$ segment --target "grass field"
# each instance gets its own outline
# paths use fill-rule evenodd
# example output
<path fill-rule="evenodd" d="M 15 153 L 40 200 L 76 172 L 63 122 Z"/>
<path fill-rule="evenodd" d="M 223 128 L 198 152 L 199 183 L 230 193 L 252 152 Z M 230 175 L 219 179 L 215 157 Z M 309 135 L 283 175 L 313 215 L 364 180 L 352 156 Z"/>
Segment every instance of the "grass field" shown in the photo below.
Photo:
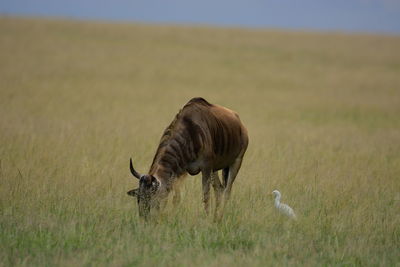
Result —
<path fill-rule="evenodd" d="M 121 24 L 1 17 L 0 26 L 0 266 L 157 266 L 280 266 L 284 265 L 331 266 L 400 266 L 400 37 L 296 32 L 197 27 L 155 26 L 135 24 Z M 232 198 L 221 223 L 214 223 L 204 213 L 201 198 L 201 178 L 189 176 L 184 183 L 182 204 L 174 211 L 171 204 L 158 218 L 146 223 L 139 221 L 136 202 L 125 193 L 138 183 L 129 173 L 129 158 L 133 157 L 137 170 L 147 172 L 162 132 L 182 106 L 193 96 L 201 96 L 212 102 L 237 110 L 249 131 L 250 143 L 241 169 L 233 187 Z M 282 191 L 284 201 L 294 208 L 299 218 L 295 223 L 276 214 L 270 192 L 275 189 Z"/>

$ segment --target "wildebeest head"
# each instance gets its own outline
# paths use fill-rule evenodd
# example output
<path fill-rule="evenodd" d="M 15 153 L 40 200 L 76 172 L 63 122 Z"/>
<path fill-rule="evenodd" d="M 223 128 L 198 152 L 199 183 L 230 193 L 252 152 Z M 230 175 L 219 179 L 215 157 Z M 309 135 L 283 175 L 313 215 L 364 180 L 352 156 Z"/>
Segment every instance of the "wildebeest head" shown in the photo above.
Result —
<path fill-rule="evenodd" d="M 139 216 L 145 218 L 149 215 L 151 207 L 159 208 L 160 204 L 159 205 L 159 200 L 157 195 L 160 185 L 159 181 L 155 177 L 151 175 L 141 175 L 133 168 L 132 159 L 130 161 L 130 169 L 133 176 L 139 179 L 139 188 L 134 189 L 127 192 L 128 195 L 138 198 L 137 199 L 139 210 Z"/>

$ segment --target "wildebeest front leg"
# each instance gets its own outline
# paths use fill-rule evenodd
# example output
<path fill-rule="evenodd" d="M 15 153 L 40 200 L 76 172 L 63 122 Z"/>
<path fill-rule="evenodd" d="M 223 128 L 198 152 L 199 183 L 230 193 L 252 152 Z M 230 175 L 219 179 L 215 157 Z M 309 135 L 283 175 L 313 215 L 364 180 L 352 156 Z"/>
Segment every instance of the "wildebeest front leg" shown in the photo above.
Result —
<path fill-rule="evenodd" d="M 211 171 L 209 170 L 203 170 L 202 173 L 202 181 L 203 197 L 203 201 L 205 210 L 207 215 L 209 214 L 209 207 L 210 189 L 210 177 Z"/>
<path fill-rule="evenodd" d="M 218 172 L 213 172 L 212 176 L 211 177 L 212 185 L 214 190 L 215 200 L 215 206 L 214 217 L 216 218 L 218 213 L 219 205 L 220 207 L 221 198 L 223 190 L 223 187 L 219 179 Z"/>
<path fill-rule="evenodd" d="M 225 167 L 227 168 L 222 169 L 222 184 L 224 188 L 226 187 L 229 175 L 229 167 Z"/>
<path fill-rule="evenodd" d="M 181 198 L 180 188 L 178 187 L 174 189 L 173 204 L 175 208 L 180 202 Z"/>

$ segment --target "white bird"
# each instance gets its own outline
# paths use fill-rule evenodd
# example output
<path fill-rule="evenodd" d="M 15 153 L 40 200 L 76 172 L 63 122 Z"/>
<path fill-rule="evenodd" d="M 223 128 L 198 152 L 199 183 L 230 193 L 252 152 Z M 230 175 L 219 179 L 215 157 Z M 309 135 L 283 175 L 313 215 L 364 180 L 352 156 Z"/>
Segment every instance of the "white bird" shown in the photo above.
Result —
<path fill-rule="evenodd" d="M 286 204 L 280 202 L 281 197 L 281 193 L 277 190 L 274 190 L 272 193 L 275 199 L 274 204 L 275 208 L 281 213 L 293 219 L 296 219 L 296 216 L 292 208 Z"/>

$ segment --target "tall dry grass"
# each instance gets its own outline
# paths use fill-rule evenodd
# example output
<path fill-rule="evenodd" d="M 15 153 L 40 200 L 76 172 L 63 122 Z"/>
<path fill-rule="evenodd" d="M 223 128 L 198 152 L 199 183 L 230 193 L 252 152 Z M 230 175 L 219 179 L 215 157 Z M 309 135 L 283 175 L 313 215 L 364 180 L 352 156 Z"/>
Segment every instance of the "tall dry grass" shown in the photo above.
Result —
<path fill-rule="evenodd" d="M 0 24 L 0 266 L 47 265 L 102 265 L 225 266 L 306 265 L 392 266 L 400 263 L 400 37 L 385 36 L 286 32 L 256 30 L 116 24 L 2 17 Z M 176 211 L 170 207 L 152 222 L 144 223 L 138 220 L 136 203 L 125 194 L 138 183 L 129 175 L 128 160 L 132 156 L 138 170 L 147 171 L 162 132 L 182 105 L 195 95 L 236 110 L 249 130 L 250 144 L 242 168 L 234 185 L 232 198 L 222 223 L 216 224 L 204 215 L 201 200 L 201 183 L 199 177 L 188 177 L 184 185 L 182 203 Z M 283 200 L 295 209 L 300 219 L 294 223 L 274 212 L 270 191 L 278 188 L 283 194 Z"/>

